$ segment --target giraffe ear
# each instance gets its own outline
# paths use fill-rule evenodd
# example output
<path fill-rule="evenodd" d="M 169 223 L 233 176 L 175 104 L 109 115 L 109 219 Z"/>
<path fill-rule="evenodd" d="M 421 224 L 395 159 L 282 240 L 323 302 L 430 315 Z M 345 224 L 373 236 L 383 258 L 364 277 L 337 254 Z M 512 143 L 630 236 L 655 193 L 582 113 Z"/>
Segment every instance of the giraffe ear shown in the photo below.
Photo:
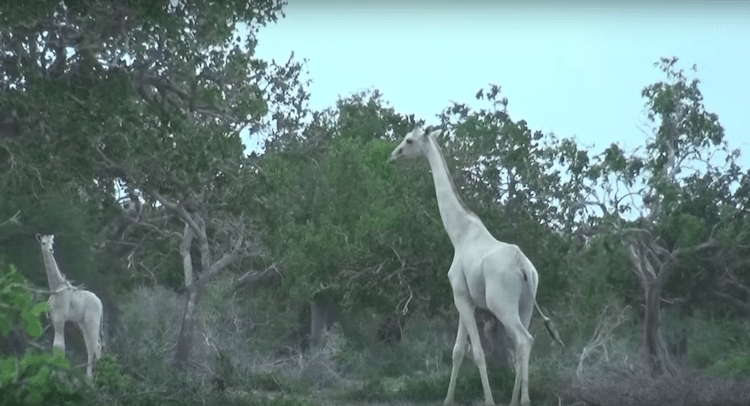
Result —
<path fill-rule="evenodd" d="M 434 140 L 437 136 L 441 135 L 442 131 L 443 130 L 438 129 L 429 133 L 429 137 L 433 138 Z"/>
<path fill-rule="evenodd" d="M 36 239 L 39 241 L 41 241 L 41 236 L 38 232 L 36 235 Z"/>

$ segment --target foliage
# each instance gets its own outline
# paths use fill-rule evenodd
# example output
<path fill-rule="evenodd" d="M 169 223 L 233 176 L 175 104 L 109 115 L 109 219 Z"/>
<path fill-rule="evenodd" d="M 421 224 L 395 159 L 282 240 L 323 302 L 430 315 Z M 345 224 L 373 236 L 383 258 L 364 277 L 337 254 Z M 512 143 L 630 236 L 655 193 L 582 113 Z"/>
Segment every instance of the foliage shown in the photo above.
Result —
<path fill-rule="evenodd" d="M 240 132 L 249 129 L 250 135 L 262 136 L 269 126 L 267 116 L 271 111 L 277 121 L 305 112 L 306 91 L 300 77 L 303 66 L 291 58 L 285 64 L 269 63 L 253 58 L 257 28 L 276 19 L 284 3 L 276 0 L 229 2 L 214 7 L 187 1 L 127 2 L 115 5 L 93 0 L 81 2 L 64 1 L 24 5 L 3 5 L 2 50 L 0 105 L 11 125 L 6 136 L 0 137 L 0 171 L 3 175 L 0 191 L 25 190 L 10 207 L 63 194 L 81 197 L 70 203 L 82 203 L 83 220 L 95 220 L 86 240 L 96 243 L 97 253 L 109 267 L 127 270 L 126 274 L 112 277 L 138 281 L 147 275 L 158 283 L 181 281 L 187 292 L 185 314 L 175 353 L 175 363 L 186 365 L 192 345 L 193 311 L 199 307 L 200 296 L 207 281 L 217 273 L 260 251 L 252 219 L 245 215 L 239 197 L 245 195 L 246 179 L 254 177 L 253 168 L 246 156 Z M 280 104 L 294 104 L 296 109 L 280 111 Z M 179 257 L 166 255 L 179 245 Z M 175 274 L 181 259 L 181 276 Z M 161 253 L 150 249 L 160 244 Z M 38 190 L 50 193 L 40 197 Z"/>
<path fill-rule="evenodd" d="M 488 89 L 481 89 L 476 99 L 488 101 L 489 107 L 472 110 L 466 104 L 454 103 L 440 114 L 441 125 L 448 130 L 440 139 L 446 153 L 454 161 L 449 166 L 458 168 L 454 176 L 461 192 L 468 205 L 483 221 L 492 234 L 499 240 L 519 245 L 535 265 L 540 275 L 540 302 L 554 300 L 557 292 L 568 290 L 571 270 L 565 258 L 571 244 L 570 235 L 575 228 L 577 196 L 582 189 L 589 158 L 585 150 L 579 150 L 575 139 L 559 139 L 552 134 L 546 135 L 531 129 L 524 120 L 513 121 L 507 113 L 508 100 L 501 97 L 501 87 L 491 84 Z"/>
<path fill-rule="evenodd" d="M 51 354 L 40 353 L 35 350 L 29 350 L 19 359 L 15 357 L 7 357 L 0 359 L 0 405 L 25 405 L 54 404 L 67 405 L 80 404 L 88 392 L 82 372 L 70 366 L 63 352 L 58 350 Z M 25 281 L 12 265 L 0 273 L 0 307 L 4 309 L 0 316 L 0 334 L 6 335 L 23 320 L 24 332 L 37 338 L 42 332 L 39 316 L 47 309 L 47 303 L 43 302 L 32 306 L 32 298 Z"/>
<path fill-rule="evenodd" d="M 722 376 L 728 376 L 732 377 L 743 376 L 750 376 L 750 355 L 746 354 L 736 354 L 732 356 L 717 362 L 711 368 L 713 373 Z"/>
<path fill-rule="evenodd" d="M 442 235 L 439 220 L 427 211 L 432 187 L 429 178 L 403 172 L 386 164 L 387 158 L 394 145 L 389 137 L 406 125 L 407 119 L 382 104 L 378 93 L 369 96 L 361 94 L 339 101 L 337 111 L 328 111 L 318 115 L 308 129 L 307 138 L 285 145 L 285 150 L 267 153 L 262 159 L 260 174 L 265 196 L 264 215 L 266 226 L 267 244 L 275 257 L 283 259 L 285 270 L 285 283 L 292 296 L 302 300 L 323 293 L 342 298 L 345 307 L 374 307 L 383 312 L 404 312 L 410 306 L 424 305 L 435 292 L 435 284 L 421 284 L 426 279 L 424 265 L 449 261 L 444 251 L 438 255 L 434 249 L 437 239 L 447 249 L 447 238 Z M 420 291 L 416 293 L 411 286 L 418 283 Z"/>
<path fill-rule="evenodd" d="M 440 116 L 442 125 L 450 131 L 450 136 L 445 137 L 446 148 L 455 154 L 456 161 L 470 187 L 467 191 L 472 197 L 478 197 L 484 204 L 503 205 L 507 221 L 516 222 L 515 216 L 530 217 L 534 222 L 570 231 L 574 217 L 574 199 L 580 191 L 589 159 L 586 150 L 579 150 L 574 139 L 559 139 L 552 134 L 546 136 L 539 131 L 532 131 L 524 120 L 514 122 L 507 113 L 507 99 L 503 98 L 499 100 L 501 88 L 492 84 L 488 89 L 481 89 L 476 99 L 487 99 L 491 106 L 474 111 L 464 104 L 456 103 L 444 110 Z"/>
<path fill-rule="evenodd" d="M 17 271 L 13 265 L 7 265 L 8 271 L 0 272 L 0 305 L 4 310 L 0 315 L 0 334 L 7 335 L 22 319 L 26 330 L 32 337 L 38 337 L 42 331 L 42 327 L 39 317 L 47 308 L 47 302 L 42 302 L 32 305 L 32 297 L 26 289 L 28 285 L 23 277 Z M 6 267 L 1 261 L 0 267 Z"/>
<path fill-rule="evenodd" d="M 112 338 L 111 347 L 117 349 L 120 362 L 130 368 L 138 368 L 140 374 L 149 377 L 165 374 L 169 370 L 168 361 L 170 354 L 169 349 L 177 336 L 179 321 L 179 315 L 183 305 L 177 294 L 162 287 L 158 286 L 151 288 L 144 287 L 135 289 L 126 296 L 120 299 L 120 306 L 122 313 L 121 326 L 116 336 Z M 198 360 L 202 357 L 197 355 Z"/>
<path fill-rule="evenodd" d="M 396 378 L 382 377 L 375 379 L 366 380 L 363 386 L 349 392 L 348 397 L 354 400 L 365 401 L 384 401 L 403 400 L 414 402 L 435 401 L 444 399 L 450 378 L 450 370 L 445 370 L 439 375 L 402 375 Z M 481 379 L 477 368 L 469 362 L 463 369 L 456 386 L 456 399 L 461 400 L 477 400 L 481 395 Z M 490 365 L 488 369 L 494 396 L 504 397 L 509 396 L 513 385 L 514 373 L 510 370 L 497 368 Z"/>
<path fill-rule="evenodd" d="M 56 235 L 55 253 L 58 264 L 64 274 L 76 283 L 83 283 L 89 286 L 96 286 L 102 275 L 97 272 L 96 255 L 90 248 L 95 243 L 92 238 L 102 224 L 97 219 L 99 214 L 95 215 L 87 211 L 88 207 L 81 197 L 61 192 L 49 193 L 42 199 L 19 198 L 19 193 L 8 194 L 9 198 L 0 204 L 0 212 L 7 212 L 22 207 L 22 222 L 0 228 L 0 252 L 8 261 L 17 265 L 20 273 L 35 285 L 46 286 L 47 281 L 39 245 L 35 238 L 36 233 L 48 233 Z"/>
<path fill-rule="evenodd" d="M 101 358 L 97 361 L 96 378 L 96 382 L 97 386 L 106 390 L 111 394 L 116 394 L 117 398 L 121 400 L 125 400 L 127 395 L 134 395 L 128 392 L 133 390 L 136 385 L 135 379 L 131 376 L 122 372 L 117 355 L 110 352 L 103 354 Z"/>
<path fill-rule="evenodd" d="M 157 192 L 174 202 L 199 195 L 207 209 L 226 204 L 241 188 L 244 159 L 240 130 L 247 127 L 253 134 L 265 131 L 264 114 L 292 102 L 303 105 L 307 97 L 300 81 L 301 65 L 291 59 L 285 64 L 268 63 L 253 58 L 257 28 L 277 19 L 284 2 L 272 0 L 222 3 L 221 7 L 185 2 L 127 2 L 114 6 L 94 0 L 81 2 L 45 2 L 30 4 L 4 4 L 0 10 L 4 23 L 0 31 L 4 60 L 0 66 L 2 121 L 7 127 L 0 137 L 0 193 L 13 197 L 0 208 L 0 213 L 23 207 L 22 223 L 32 218 L 40 201 L 57 198 L 81 209 L 87 227 L 82 235 L 60 226 L 55 232 L 68 232 L 98 247 L 104 264 L 127 268 L 135 279 L 159 266 L 160 260 L 138 249 L 160 239 L 154 232 L 163 226 L 147 215 Z M 117 199 L 123 194 L 135 204 L 138 216 L 122 219 Z M 127 227 L 136 217 L 158 228 L 133 231 Z M 28 227 L 50 227 L 45 218 L 43 223 L 28 222 Z M 112 262 L 112 258 L 131 256 L 129 262 Z M 99 241 L 115 240 L 108 246 Z M 240 216 L 236 205 L 233 215 Z"/>
<path fill-rule="evenodd" d="M 636 299 L 639 293 L 637 283 L 631 276 L 627 261 L 627 255 L 624 248 L 613 235 L 604 235 L 590 239 L 587 247 L 579 252 L 569 254 L 568 260 L 575 263 L 570 265 L 573 271 L 569 276 L 575 280 L 568 292 L 568 297 L 574 297 L 573 303 L 579 324 L 596 323 L 602 310 L 616 298 L 628 303 Z"/>
<path fill-rule="evenodd" d="M 0 385 L 0 391 L 2 398 L 0 404 L 25 405 L 52 404 L 70 405 L 79 404 L 85 397 L 87 390 L 83 381 L 84 377 L 81 372 L 70 366 L 66 360 L 63 353 L 58 351 L 54 356 L 29 352 L 19 361 L 13 358 L 6 358 L 0 361 L 3 376 Z"/>
<path fill-rule="evenodd" d="M 745 354 L 750 353 L 750 341 L 748 337 L 750 333 L 750 326 L 746 320 L 738 320 L 721 316 L 714 308 L 712 311 L 699 311 L 686 323 L 690 328 L 690 343 L 687 353 L 687 358 L 691 366 L 700 369 L 708 369 L 718 373 L 722 371 L 724 366 L 728 366 L 732 362 L 739 362 Z M 681 323 L 685 324 L 686 320 L 680 319 Z"/>
<path fill-rule="evenodd" d="M 255 404 L 262 405 L 283 401 L 266 398 L 266 392 L 302 395 L 309 393 L 309 386 L 290 368 L 272 368 L 277 359 L 269 361 L 269 357 L 289 344 L 286 340 L 295 327 L 289 320 L 297 315 L 270 299 L 279 296 L 262 290 L 256 295 L 234 294 L 233 278 L 228 275 L 220 275 L 209 284 L 199 315 L 196 331 L 197 340 L 190 366 L 187 370 L 174 369 L 170 363 L 170 348 L 179 330 L 179 317 L 183 304 L 178 294 L 162 287 L 139 288 L 120 299 L 123 325 L 109 348 L 110 354 L 104 356 L 97 367 L 96 378 L 98 387 L 103 391 L 103 402 L 125 404 L 205 404 Z M 285 396 L 287 402 L 295 402 L 296 396 Z M 321 370 L 315 369 L 315 376 L 321 375 Z"/>

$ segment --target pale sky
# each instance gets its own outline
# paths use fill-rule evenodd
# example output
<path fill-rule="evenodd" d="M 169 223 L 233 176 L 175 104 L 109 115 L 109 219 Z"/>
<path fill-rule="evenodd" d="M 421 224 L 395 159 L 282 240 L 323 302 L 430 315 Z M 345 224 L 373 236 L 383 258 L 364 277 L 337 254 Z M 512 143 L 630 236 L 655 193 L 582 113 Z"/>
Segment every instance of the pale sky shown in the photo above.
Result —
<path fill-rule="evenodd" d="M 644 122 L 644 100 L 640 94 L 644 86 L 667 78 L 652 64 L 662 57 L 679 56 L 678 66 L 688 71 L 696 63 L 707 110 L 717 113 L 726 130 L 729 146 L 743 150 L 743 167 L 750 167 L 750 123 L 749 116 L 750 76 L 750 1 L 678 2 L 564 2 L 520 1 L 360 2 L 289 0 L 283 19 L 260 30 L 256 55 L 262 59 L 285 61 L 293 50 L 297 59 L 308 58 L 312 109 L 323 109 L 334 105 L 338 98 L 369 87 L 382 91 L 383 97 L 397 112 L 414 115 L 436 125 L 436 115 L 454 101 L 480 107 L 473 95 L 490 83 L 499 84 L 509 101 L 508 110 L 514 120 L 525 119 L 531 129 L 576 139 L 598 152 L 616 140 L 629 149 L 643 144 L 644 136 L 637 127 Z"/>

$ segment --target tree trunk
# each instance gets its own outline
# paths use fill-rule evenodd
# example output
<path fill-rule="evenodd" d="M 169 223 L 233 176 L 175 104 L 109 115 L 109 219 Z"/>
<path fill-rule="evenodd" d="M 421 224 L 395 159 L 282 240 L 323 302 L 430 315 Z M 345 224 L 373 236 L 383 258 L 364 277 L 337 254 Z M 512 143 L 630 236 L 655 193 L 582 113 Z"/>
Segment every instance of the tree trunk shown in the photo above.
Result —
<path fill-rule="evenodd" d="M 645 313 L 643 342 L 645 359 L 650 369 L 651 375 L 655 377 L 666 373 L 673 375 L 675 371 L 668 354 L 661 330 L 661 296 L 662 288 L 675 268 L 671 256 L 663 260 L 658 258 L 652 241 L 635 240 L 629 244 L 629 252 L 634 271 L 638 277 L 645 294 Z"/>
<path fill-rule="evenodd" d="M 189 363 L 193 337 L 198 314 L 198 310 L 203 288 L 203 284 L 197 283 L 187 289 L 187 294 L 180 333 L 177 341 L 174 359 L 174 366 L 181 368 L 185 368 Z"/>
<path fill-rule="evenodd" d="M 662 335 L 661 328 L 661 308 L 660 304 L 661 292 L 661 288 L 655 279 L 654 281 L 644 286 L 646 297 L 646 305 L 644 327 L 644 348 L 646 360 L 653 377 L 661 376 L 665 373 L 672 375 L 676 372 L 670 360 Z"/>
<path fill-rule="evenodd" d="M 185 368 L 189 362 L 192 342 L 201 296 L 209 280 L 216 274 L 240 258 L 240 254 L 243 250 L 244 236 L 240 235 L 233 239 L 232 248 L 228 251 L 216 262 L 212 262 L 210 247 L 206 232 L 206 214 L 202 207 L 202 202 L 196 201 L 194 196 L 184 203 L 176 204 L 155 193 L 156 199 L 168 209 L 176 212 L 185 224 L 182 242 L 180 246 L 180 254 L 182 258 L 184 279 L 186 290 L 186 302 L 183 314 L 181 329 L 176 346 L 173 365 L 180 368 Z M 199 261 L 194 261 L 195 257 L 192 252 L 195 241 L 197 244 Z"/>
<path fill-rule="evenodd" d="M 330 326 L 331 322 L 330 312 L 331 313 L 329 302 L 323 298 L 317 297 L 310 302 L 311 316 L 311 328 L 310 332 L 311 344 L 312 347 L 320 347 L 323 343 L 324 331 Z"/>

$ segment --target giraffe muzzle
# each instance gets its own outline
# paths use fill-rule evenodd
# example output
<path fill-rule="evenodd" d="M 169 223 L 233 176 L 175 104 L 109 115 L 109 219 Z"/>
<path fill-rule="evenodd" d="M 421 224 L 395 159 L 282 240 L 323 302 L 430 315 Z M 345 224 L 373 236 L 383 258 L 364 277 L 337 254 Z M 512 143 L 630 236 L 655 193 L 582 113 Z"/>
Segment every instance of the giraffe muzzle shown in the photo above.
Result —
<path fill-rule="evenodd" d="M 401 149 L 398 149 L 391 154 L 387 161 L 388 163 L 392 163 L 396 161 L 398 159 L 402 152 Z"/>

